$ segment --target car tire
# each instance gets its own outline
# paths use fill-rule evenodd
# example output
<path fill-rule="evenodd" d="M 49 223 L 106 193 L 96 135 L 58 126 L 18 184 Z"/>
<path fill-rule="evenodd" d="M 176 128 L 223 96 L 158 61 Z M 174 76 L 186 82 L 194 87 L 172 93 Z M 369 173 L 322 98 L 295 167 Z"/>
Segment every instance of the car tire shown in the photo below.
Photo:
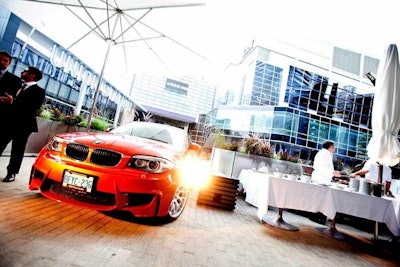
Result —
<path fill-rule="evenodd" d="M 185 185 L 179 185 L 176 189 L 174 196 L 171 201 L 168 211 L 168 215 L 163 218 L 167 223 L 176 220 L 182 213 L 186 205 L 188 199 L 189 193 L 189 187 Z"/>

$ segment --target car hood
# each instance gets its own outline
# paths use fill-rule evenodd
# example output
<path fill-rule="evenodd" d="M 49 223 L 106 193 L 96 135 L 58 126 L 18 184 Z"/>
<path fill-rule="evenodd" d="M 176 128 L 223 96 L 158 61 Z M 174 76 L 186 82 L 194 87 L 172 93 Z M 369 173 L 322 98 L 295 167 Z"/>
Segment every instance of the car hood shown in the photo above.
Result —
<path fill-rule="evenodd" d="M 67 141 L 86 145 L 92 148 L 98 148 L 107 149 L 119 152 L 126 155 L 146 155 L 166 158 L 175 161 L 185 152 L 177 150 L 174 146 L 157 141 L 128 135 L 109 133 L 84 133 L 79 132 L 75 133 L 69 133 L 58 135 Z"/>

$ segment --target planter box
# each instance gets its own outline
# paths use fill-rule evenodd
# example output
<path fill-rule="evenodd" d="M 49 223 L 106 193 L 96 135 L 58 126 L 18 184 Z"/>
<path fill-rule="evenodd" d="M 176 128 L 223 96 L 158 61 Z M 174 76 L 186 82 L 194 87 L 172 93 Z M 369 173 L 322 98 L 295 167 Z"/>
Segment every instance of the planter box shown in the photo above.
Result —
<path fill-rule="evenodd" d="M 34 154 L 39 152 L 48 142 L 52 138 L 56 135 L 60 133 L 80 131 L 85 131 L 86 129 L 81 127 L 64 125 L 64 123 L 45 119 L 38 117 L 37 120 L 38 128 L 38 132 L 31 134 L 26 145 L 25 153 L 29 153 Z M 11 143 L 9 143 L 3 154 L 5 155 L 9 155 L 11 150 Z"/>
<path fill-rule="evenodd" d="M 251 169 L 258 170 L 266 172 L 280 172 L 286 174 L 290 174 L 294 173 L 299 175 L 303 174 L 302 164 L 293 162 L 280 160 L 242 153 L 233 151 L 216 148 L 213 148 L 211 159 L 211 172 L 216 175 L 239 179 L 240 172 L 244 169 Z"/>
<path fill-rule="evenodd" d="M 233 167 L 233 166 L 235 159 L 236 152 L 232 151 L 215 148 L 212 149 L 211 160 L 211 171 L 216 175 L 224 177 L 232 177 Z"/>

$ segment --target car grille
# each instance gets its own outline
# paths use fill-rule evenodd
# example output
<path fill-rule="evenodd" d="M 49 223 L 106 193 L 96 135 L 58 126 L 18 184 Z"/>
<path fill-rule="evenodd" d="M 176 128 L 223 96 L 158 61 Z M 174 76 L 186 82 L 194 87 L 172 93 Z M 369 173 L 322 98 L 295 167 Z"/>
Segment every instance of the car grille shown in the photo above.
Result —
<path fill-rule="evenodd" d="M 105 166 L 115 166 L 121 161 L 122 155 L 114 151 L 109 150 L 105 149 L 94 149 L 91 155 L 90 162 L 94 164 Z M 85 161 L 88 157 L 90 148 L 85 145 L 73 143 L 69 143 L 66 148 L 65 153 L 67 157 L 77 160 L 81 161 Z"/>
<path fill-rule="evenodd" d="M 114 206 L 116 202 L 114 194 L 99 192 L 94 190 L 90 193 L 83 192 L 72 188 L 66 188 L 61 185 L 61 183 L 56 182 L 52 182 L 50 187 L 50 191 L 62 197 L 81 202 L 99 205 L 108 206 Z"/>
<path fill-rule="evenodd" d="M 66 148 L 66 152 L 65 150 L 66 156 L 76 160 L 85 161 L 88 155 L 89 151 L 89 147 L 84 145 L 72 143 L 69 143 Z"/>
<path fill-rule="evenodd" d="M 106 166 L 114 166 L 118 164 L 121 159 L 121 154 L 113 151 L 102 149 L 95 149 L 91 155 L 91 157 L 90 161 L 95 164 Z"/>

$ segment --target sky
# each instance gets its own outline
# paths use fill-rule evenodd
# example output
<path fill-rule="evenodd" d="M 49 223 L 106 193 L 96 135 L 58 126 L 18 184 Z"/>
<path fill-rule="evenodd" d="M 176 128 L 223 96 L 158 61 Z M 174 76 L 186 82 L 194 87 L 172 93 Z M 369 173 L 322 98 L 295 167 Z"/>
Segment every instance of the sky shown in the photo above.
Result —
<path fill-rule="evenodd" d="M 184 7 L 153 10 L 141 20 L 168 37 L 146 42 L 137 42 L 127 45 L 128 56 L 127 67 L 122 52 L 111 51 L 106 67 L 104 77 L 118 86 L 128 87 L 132 79 L 132 73 L 148 72 L 156 70 L 159 74 L 171 76 L 189 75 L 203 78 L 217 83 L 227 66 L 239 62 L 245 50 L 256 36 L 266 36 L 295 44 L 310 43 L 333 45 L 379 58 L 387 45 L 391 43 L 400 44 L 400 34 L 396 29 L 400 24 L 400 18 L 395 0 L 366 0 L 362 1 L 340 0 L 333 1 L 309 0 L 206 0 L 205 5 L 194 7 Z M 66 47 L 88 30 L 63 7 L 16 0 L 0 0 L 1 4 L 9 8 L 20 17 L 62 45 Z M 74 46 L 71 51 L 99 73 L 105 60 L 106 47 L 100 46 L 99 39 L 93 40 Z"/>

